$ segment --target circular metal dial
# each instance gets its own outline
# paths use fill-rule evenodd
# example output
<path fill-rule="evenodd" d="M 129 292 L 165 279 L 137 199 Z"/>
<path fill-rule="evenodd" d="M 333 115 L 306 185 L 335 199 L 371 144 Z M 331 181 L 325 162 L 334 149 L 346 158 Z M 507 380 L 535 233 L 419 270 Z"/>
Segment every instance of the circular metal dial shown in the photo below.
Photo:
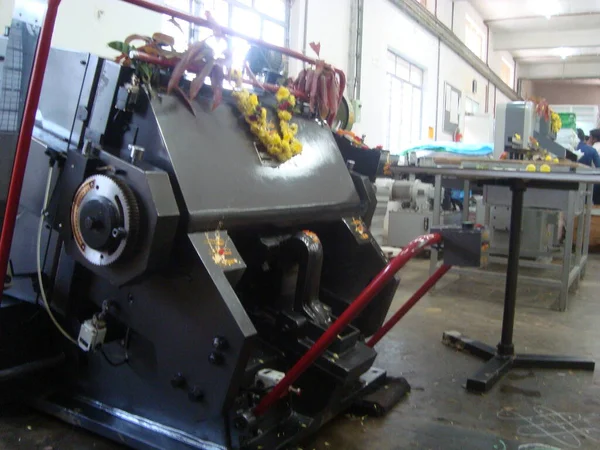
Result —
<path fill-rule="evenodd" d="M 120 258 L 134 245 L 139 228 L 139 210 L 134 194 L 126 184 L 115 178 L 104 175 L 93 175 L 85 180 L 76 192 L 71 212 L 71 226 L 76 246 L 87 261 L 97 266 L 107 266 L 114 263 Z"/>

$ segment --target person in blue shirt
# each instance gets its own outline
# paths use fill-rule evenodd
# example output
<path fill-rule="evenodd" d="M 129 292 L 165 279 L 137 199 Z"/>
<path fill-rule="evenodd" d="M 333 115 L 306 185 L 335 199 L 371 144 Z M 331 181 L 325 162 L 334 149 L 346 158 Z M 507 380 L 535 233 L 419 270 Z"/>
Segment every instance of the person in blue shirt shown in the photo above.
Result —
<path fill-rule="evenodd" d="M 586 143 L 585 135 L 582 129 L 577 129 L 577 134 L 580 141 L 577 146 L 577 150 L 582 152 L 583 154 L 578 161 L 580 163 L 592 167 L 600 168 L 600 157 L 597 151 L 593 146 Z M 590 142 L 596 142 L 600 141 L 600 129 L 595 129 L 590 132 Z"/>
<path fill-rule="evenodd" d="M 590 131 L 590 137 L 587 144 L 586 142 L 585 135 L 582 129 L 577 129 L 577 134 L 580 141 L 577 147 L 577 150 L 581 151 L 583 154 L 578 161 L 580 163 L 591 167 L 600 168 L 600 157 L 597 150 L 592 145 L 596 142 L 600 142 L 600 129 L 595 129 Z M 596 205 L 600 204 L 600 185 L 596 184 L 593 189 L 593 204 Z"/>

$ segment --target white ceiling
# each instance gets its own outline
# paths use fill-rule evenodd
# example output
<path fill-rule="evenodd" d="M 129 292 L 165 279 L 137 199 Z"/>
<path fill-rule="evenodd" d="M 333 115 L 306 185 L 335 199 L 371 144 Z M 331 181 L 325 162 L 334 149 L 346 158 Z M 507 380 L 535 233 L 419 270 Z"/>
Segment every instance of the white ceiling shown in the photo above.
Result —
<path fill-rule="evenodd" d="M 555 80 L 557 79 L 552 79 L 536 80 L 536 83 L 544 84 L 561 85 L 585 85 L 600 86 L 600 79 L 587 79 L 568 79 L 567 80 L 561 79 Z"/>
<path fill-rule="evenodd" d="M 544 17 L 549 13 L 553 15 L 576 14 L 584 14 L 592 12 L 600 12 L 600 0 L 470 0 L 473 5 L 483 16 L 487 20 L 495 20 L 528 17 Z"/>
<path fill-rule="evenodd" d="M 575 64 L 585 62 L 600 62 L 600 0 L 468 0 L 484 19 L 493 35 L 494 50 L 509 51 L 521 65 L 547 63 Z"/>
<path fill-rule="evenodd" d="M 568 51 L 552 49 L 521 49 L 511 51 L 512 55 L 519 61 L 529 61 L 533 62 L 542 61 L 556 61 L 558 58 L 562 60 L 561 52 L 566 51 L 562 55 L 566 55 L 568 60 L 580 62 L 594 60 L 598 60 L 600 56 L 600 47 L 583 47 L 581 48 L 569 48 Z"/>
<path fill-rule="evenodd" d="M 583 15 L 573 14 L 550 17 L 550 19 L 539 16 L 527 16 L 518 18 L 487 20 L 487 23 L 491 30 L 497 32 L 530 30 L 531 31 L 545 31 L 549 29 L 562 31 L 567 30 L 600 28 L 600 14 L 588 14 Z"/>

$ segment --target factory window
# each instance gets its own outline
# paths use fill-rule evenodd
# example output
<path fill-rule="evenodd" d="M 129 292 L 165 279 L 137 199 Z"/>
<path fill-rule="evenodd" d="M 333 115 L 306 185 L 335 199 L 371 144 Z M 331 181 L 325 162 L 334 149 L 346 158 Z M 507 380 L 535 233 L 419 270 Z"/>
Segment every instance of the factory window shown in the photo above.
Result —
<path fill-rule="evenodd" d="M 512 64 L 503 57 L 501 60 L 501 68 L 500 77 L 506 84 L 512 88 L 514 88 L 514 65 Z"/>
<path fill-rule="evenodd" d="M 387 66 L 387 83 L 388 93 L 385 108 L 387 118 L 384 122 L 385 147 L 393 153 L 397 153 L 415 144 L 421 137 L 422 105 L 422 92 L 424 73 L 422 69 L 414 65 L 390 51 L 388 55 Z"/>
<path fill-rule="evenodd" d="M 468 97 L 466 97 L 465 100 L 465 114 L 468 115 L 476 115 L 479 111 L 479 103 Z"/>
<path fill-rule="evenodd" d="M 237 31 L 247 36 L 261 39 L 267 42 L 281 46 L 285 46 L 287 42 L 289 9 L 288 0 L 166 0 L 167 5 L 205 18 L 206 12 L 210 12 L 212 16 L 219 24 Z M 186 47 L 188 42 L 202 40 L 210 35 L 213 31 L 200 27 L 194 27 L 190 30 L 189 26 L 178 20 L 176 26 L 170 18 L 165 16 L 165 22 L 164 31 L 176 37 L 176 42 L 179 47 Z M 248 48 L 247 43 L 240 39 L 232 39 L 231 44 L 234 55 L 234 63 L 237 56 L 243 58 Z"/>
<path fill-rule="evenodd" d="M 485 56 L 485 42 L 486 40 L 484 34 L 481 30 L 477 25 L 474 20 L 467 15 L 466 18 L 465 41 L 466 46 L 478 57 L 483 60 Z"/>
<path fill-rule="evenodd" d="M 185 51 L 190 40 L 190 27 L 189 23 L 181 20 L 176 20 L 167 16 L 163 15 L 162 31 L 175 39 L 175 49 L 178 51 Z M 193 1 L 187 0 L 165 0 L 165 6 L 180 10 L 191 13 Z"/>

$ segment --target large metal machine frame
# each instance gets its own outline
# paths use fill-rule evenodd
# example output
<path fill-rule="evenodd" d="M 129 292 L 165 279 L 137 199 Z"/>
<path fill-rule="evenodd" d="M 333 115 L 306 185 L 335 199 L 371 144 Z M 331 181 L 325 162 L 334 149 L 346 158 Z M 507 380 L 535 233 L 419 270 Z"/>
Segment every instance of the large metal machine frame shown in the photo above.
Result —
<path fill-rule="evenodd" d="M 18 9 L 10 44 L 18 53 L 19 84 L 8 89 L 28 96 L 13 109 L 0 109 L 15 116 L 9 132 L 0 134 L 7 160 L 14 156 L 0 242 L 0 272 L 7 273 L 9 257 L 20 268 L 2 288 L 0 316 L 0 381 L 9 382 L 22 397 L 45 412 L 136 448 L 281 449 L 295 444 L 356 403 L 369 404 L 368 396 L 385 388 L 388 409 L 406 392 L 406 385 L 373 366 L 377 354 L 374 346 L 453 265 L 479 266 L 484 233 L 471 225 L 439 227 L 411 242 L 389 263 L 367 229 L 376 205 L 370 176 L 348 168 L 327 124 L 304 112 L 295 117 L 299 139 L 308 143 L 299 158 L 286 165 L 265 165 L 234 109 L 231 94 L 225 95 L 229 108 L 212 111 L 207 94 L 193 101 L 191 113 L 175 95 L 153 95 L 141 85 L 133 69 L 95 56 L 49 48 L 60 0 L 50 0 L 42 27 L 38 9 Z M 399 281 L 395 273 L 426 246 L 446 244 L 446 263 L 388 322 L 384 321 Z M 122 1 L 210 28 L 208 21 L 143 0 Z M 244 37 L 249 41 L 313 64 L 317 63 L 306 56 Z M 268 94 L 259 94 L 272 111 L 276 106 Z M 32 375 L 44 372 L 43 382 L 33 382 Z M 219 29 L 228 36 L 241 36 L 233 30 Z M 344 75 L 338 71 L 343 91 Z M 278 87 L 262 85 L 269 92 Z"/>

